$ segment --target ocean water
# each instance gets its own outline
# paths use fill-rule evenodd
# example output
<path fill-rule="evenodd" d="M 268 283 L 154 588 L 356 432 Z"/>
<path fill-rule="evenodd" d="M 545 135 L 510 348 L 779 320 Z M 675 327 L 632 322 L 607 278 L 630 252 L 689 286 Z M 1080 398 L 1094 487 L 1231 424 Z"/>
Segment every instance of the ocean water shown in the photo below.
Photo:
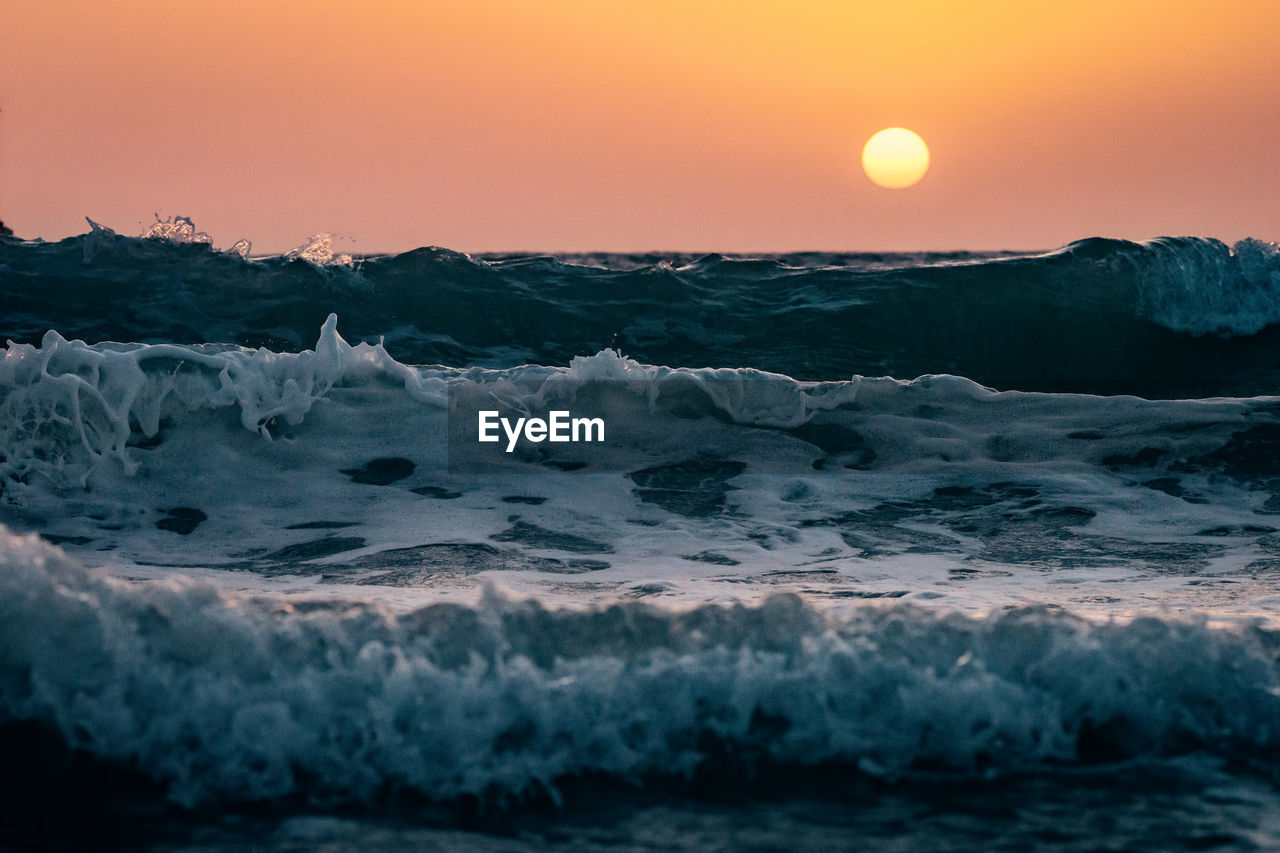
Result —
<path fill-rule="evenodd" d="M 1047 253 L 470 256 L 434 247 L 388 256 L 344 256 L 324 234 L 285 256 L 255 257 L 246 242 L 220 251 L 185 219 L 130 238 L 101 227 L 59 242 L 0 242 L 0 657 L 0 844 L 47 849 L 647 849 L 1276 849 L 1280 831 L 1280 248 L 1264 241 L 1086 239 Z M 512 421 L 562 411 L 602 420 L 604 442 L 477 441 L 477 411 L 492 409 Z"/>

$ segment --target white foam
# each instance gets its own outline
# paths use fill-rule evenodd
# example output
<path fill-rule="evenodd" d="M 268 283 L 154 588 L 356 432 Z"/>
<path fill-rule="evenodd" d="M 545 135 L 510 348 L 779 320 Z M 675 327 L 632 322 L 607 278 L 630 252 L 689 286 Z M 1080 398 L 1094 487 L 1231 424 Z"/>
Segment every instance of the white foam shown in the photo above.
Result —
<path fill-rule="evenodd" d="M 306 588 L 332 597 L 365 582 L 362 593 L 408 607 L 443 596 L 465 598 L 489 580 L 560 605 L 588 605 L 634 595 L 674 602 L 758 601 L 782 589 L 841 604 L 886 595 L 977 614 L 1006 603 L 1052 603 L 1083 612 L 1126 615 L 1164 607 L 1237 618 L 1280 614 L 1255 561 L 1268 559 L 1257 541 L 1268 519 L 1255 514 L 1267 494 L 1209 472 L 1179 474 L 1181 487 L 1207 498 L 1195 504 L 1138 483 L 1169 473 L 1154 467 L 1107 467 L 1102 461 L 1151 451 L 1184 460 L 1211 453 L 1266 413 L 1267 400 L 1162 401 L 993 391 L 954 376 L 806 383 L 756 371 L 653 368 L 607 350 L 560 368 L 533 366 L 504 370 L 410 367 L 397 362 L 380 346 L 346 344 L 331 316 L 312 351 L 293 354 L 239 348 L 86 344 L 50 334 L 40 347 L 11 345 L 0 362 L 0 521 L 70 540 L 82 559 L 126 577 L 159 577 L 176 570 L 201 574 L 238 589 Z M 522 456 L 502 472 L 465 477 L 448 471 L 446 417 L 450 385 L 529 409 L 563 401 L 607 415 L 611 440 L 604 468 L 558 473 Z M 724 459 L 747 466 L 724 483 L 722 507 L 685 515 L 646 497 L 632 473 L 700 458 Z M 498 548 L 490 564 L 395 575 L 358 564 L 370 553 L 444 543 Z M 360 483 L 347 473 L 378 457 L 409 460 L 413 472 L 386 487 Z M 790 430 L 823 423 L 862 449 L 829 456 Z M 167 512 L 191 508 L 206 516 L 186 537 L 173 531 Z M 948 507 L 938 489 L 974 489 L 985 508 Z M 1042 510 L 1067 512 L 1069 529 L 1035 521 L 1030 500 Z M 1031 497 L 980 497 L 998 483 L 1020 484 Z"/>
<path fill-rule="evenodd" d="M 1034 608 L 978 620 L 906 607 L 862 608 L 845 617 L 825 615 L 792 596 L 773 596 L 759 607 L 668 610 L 633 603 L 582 612 L 556 611 L 490 594 L 472 606 L 438 605 L 397 615 L 371 604 L 296 608 L 285 597 L 250 598 L 180 577 L 152 583 L 124 582 L 85 568 L 40 540 L 0 531 L 0 721 L 37 720 L 55 727 L 70 744 L 153 775 L 181 803 L 274 798 L 300 792 L 319 801 L 368 798 L 388 788 L 412 788 L 432 797 L 512 794 L 550 786 L 568 774 L 605 773 L 631 779 L 690 772 L 725 747 L 743 760 L 805 765 L 836 761 L 856 764 L 868 773 L 894 775 L 918 763 L 982 775 L 1078 758 L 1080 748 L 1153 756 L 1194 744 L 1225 756 L 1269 755 L 1279 744 L 1280 685 L 1270 631 L 1210 629 L 1199 623 L 1150 619 L 1096 624 Z"/>
<path fill-rule="evenodd" d="M 220 350 L 172 345 L 88 345 L 48 331 L 39 347 L 10 343 L 0 364 L 0 446 L 5 449 L 0 475 L 23 480 L 43 479 L 57 486 L 87 485 L 90 475 L 104 465 L 117 464 L 127 473 L 135 472 L 136 461 L 126 446 L 135 429 L 145 438 L 155 437 L 162 419 L 205 409 L 235 408 L 242 426 L 268 438 L 273 421 L 296 425 L 344 375 L 366 383 L 378 375 L 402 382 L 418 400 L 442 399 L 443 389 L 430 390 L 418 376 L 390 358 L 380 345 L 348 345 L 336 331 L 336 316 L 329 315 L 314 350 L 295 354 L 237 348 Z"/>

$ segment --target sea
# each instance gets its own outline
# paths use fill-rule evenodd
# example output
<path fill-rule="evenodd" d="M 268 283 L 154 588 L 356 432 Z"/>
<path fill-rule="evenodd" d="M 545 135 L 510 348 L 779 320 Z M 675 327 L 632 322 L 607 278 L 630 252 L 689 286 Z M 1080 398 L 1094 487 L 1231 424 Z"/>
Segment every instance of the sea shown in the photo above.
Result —
<path fill-rule="evenodd" d="M 285 255 L 256 255 L 245 240 L 223 249 L 180 217 L 129 237 L 100 225 L 60 241 L 0 239 L 0 848 L 48 850 L 1061 850 L 1274 850 L 1280 841 L 1280 246 L 1260 240 L 1087 238 L 1046 252 L 707 254 L 466 254 L 432 246 L 395 254 L 349 254 L 324 233 Z M 601 425 L 570 441 L 528 428 L 481 442 L 485 412 L 510 424 L 563 416 Z"/>

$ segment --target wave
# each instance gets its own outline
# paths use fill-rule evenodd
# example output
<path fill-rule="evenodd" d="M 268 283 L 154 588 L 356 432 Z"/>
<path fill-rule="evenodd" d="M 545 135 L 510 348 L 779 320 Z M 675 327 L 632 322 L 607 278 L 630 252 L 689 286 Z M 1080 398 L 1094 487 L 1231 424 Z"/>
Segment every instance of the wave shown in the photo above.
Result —
<path fill-rule="evenodd" d="M 494 407 L 528 415 L 558 407 L 584 407 L 610 424 L 610 443 L 592 458 L 589 447 L 571 446 L 588 470 L 617 471 L 631 465 L 679 462 L 697 456 L 750 459 L 743 467 L 757 473 L 801 473 L 822 468 L 885 471 L 938 471 L 988 463 L 1022 469 L 1055 462 L 1110 476 L 1135 472 L 1226 473 L 1247 483 L 1271 485 L 1280 472 L 1268 455 L 1277 440 L 1274 399 L 1148 401 L 1138 398 L 993 391 L 962 377 L 939 375 L 907 381 L 859 377 L 843 382 L 807 382 L 751 369 L 671 368 L 641 364 L 612 350 L 572 358 L 569 367 L 524 366 L 510 369 L 413 367 L 394 360 L 382 344 L 350 344 L 337 332 L 338 318 L 329 315 L 312 350 L 294 354 L 224 345 L 86 344 L 48 332 L 39 346 L 10 343 L 0 360 L 0 497 L 16 505 L 34 491 L 116 487 L 144 461 L 156 477 L 156 449 L 178 436 L 192 445 L 171 463 L 194 466 L 211 446 L 242 455 L 249 452 L 238 437 L 245 429 L 267 441 L 282 435 L 314 456 L 289 462 L 293 468 L 329 465 L 326 444 L 405 446 L 419 468 L 441 471 L 455 464 L 457 447 L 475 445 L 475 409 Z M 551 444 L 533 453 L 495 454 L 524 474 L 554 463 Z M 314 423 L 309 415 L 318 404 L 346 413 Z"/>
<path fill-rule="evenodd" d="M 163 577 L 174 571 L 213 573 L 229 586 L 333 594 L 345 589 L 421 602 L 420 594 L 449 599 L 493 578 L 545 601 L 580 602 L 635 597 L 700 602 L 760 598 L 782 587 L 833 605 L 883 597 L 981 613 L 1011 596 L 1102 614 L 1163 605 L 1274 619 L 1280 501 L 1280 417 L 1275 398 L 1151 401 L 1136 398 L 993 391 L 958 376 L 807 382 L 747 369 L 673 368 L 644 365 L 608 349 L 562 367 L 448 368 L 401 365 L 379 345 L 346 343 L 331 316 L 312 351 L 287 353 L 223 346 L 84 344 L 49 335 L 41 347 L 12 344 L 0 360 L 0 523 L 63 543 L 81 559 L 129 577 Z M 476 441 L 477 409 L 541 418 L 554 409 L 604 419 L 608 440 L 598 444 L 524 442 L 512 452 Z"/>
<path fill-rule="evenodd" d="M 924 766 L 981 777 L 1038 766 L 1203 752 L 1272 767 L 1280 741 L 1274 722 L 1280 712 L 1280 633 L 1260 628 L 1218 629 L 1196 622 L 1143 618 L 1127 622 L 1091 623 L 1057 611 L 1029 608 L 974 619 L 897 606 L 864 609 L 840 618 L 812 609 L 795 596 L 777 595 L 758 607 L 705 606 L 679 611 L 634 603 L 584 610 L 551 610 L 490 592 L 476 605 L 438 604 L 398 614 L 372 604 L 290 604 L 281 599 L 245 596 L 184 578 L 139 585 L 84 568 L 51 545 L 0 530 L 0 589 L 7 615 L 0 623 L 0 723 L 34 722 L 53 729 L 70 746 L 161 781 L 173 799 L 187 805 L 304 796 L 318 802 L 369 799 L 393 789 L 444 800 L 466 795 L 501 798 L 554 789 L 558 780 L 592 773 L 629 781 L 688 776 L 720 761 L 740 768 L 842 764 L 888 778 Z"/>
<path fill-rule="evenodd" d="M 573 357 L 612 347 L 651 364 L 755 368 L 803 379 L 840 379 L 855 375 L 913 376 L 946 372 L 1005 389 L 1137 394 L 1158 397 L 1265 394 L 1274 390 L 1280 370 L 1280 255 L 1275 244 L 1248 239 L 1231 246 L 1205 237 L 1163 238 L 1142 243 L 1092 238 L 1040 255 L 966 253 L 885 255 L 812 253 L 751 258 L 682 255 L 470 256 L 438 248 L 358 258 L 337 254 L 326 234 L 284 256 L 249 259 L 246 243 L 219 253 L 185 219 L 144 238 L 123 237 L 97 225 L 90 233 L 51 244 L 0 238 L 0 335 L 33 345 L 50 329 L 81 340 L 235 344 L 276 349 L 301 349 L 329 313 L 339 313 L 350 338 L 383 343 L 404 363 L 511 367 L 522 363 L 565 364 Z"/>

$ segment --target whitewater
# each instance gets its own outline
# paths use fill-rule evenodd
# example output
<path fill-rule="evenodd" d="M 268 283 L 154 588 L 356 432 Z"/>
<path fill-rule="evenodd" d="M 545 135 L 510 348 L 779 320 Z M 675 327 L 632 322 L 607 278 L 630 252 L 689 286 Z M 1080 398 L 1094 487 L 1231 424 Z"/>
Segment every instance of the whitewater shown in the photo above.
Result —
<path fill-rule="evenodd" d="M 385 256 L 343 256 L 324 235 L 284 256 L 254 257 L 247 242 L 219 251 L 185 219 L 130 238 L 101 227 L 57 243 L 0 238 L 0 682 L 0 736 L 13 756 L 0 797 L 15 807 L 0 839 L 74 849 L 85 837 L 61 825 L 67 812 L 90 816 L 102 837 L 154 849 L 336 845 L 704 849 L 726 827 L 739 834 L 726 849 L 822 849 L 865 841 L 958 850 L 980 845 L 1096 850 L 1103 830 L 1122 848 L 1265 849 L 1280 842 L 1276 763 L 1280 734 L 1280 252 L 1273 243 L 1168 237 L 1142 243 L 1090 238 L 1048 253 L 470 256 L 434 247 Z M 562 410 L 600 418 L 609 441 L 478 445 L 475 411 L 530 418 Z"/>

